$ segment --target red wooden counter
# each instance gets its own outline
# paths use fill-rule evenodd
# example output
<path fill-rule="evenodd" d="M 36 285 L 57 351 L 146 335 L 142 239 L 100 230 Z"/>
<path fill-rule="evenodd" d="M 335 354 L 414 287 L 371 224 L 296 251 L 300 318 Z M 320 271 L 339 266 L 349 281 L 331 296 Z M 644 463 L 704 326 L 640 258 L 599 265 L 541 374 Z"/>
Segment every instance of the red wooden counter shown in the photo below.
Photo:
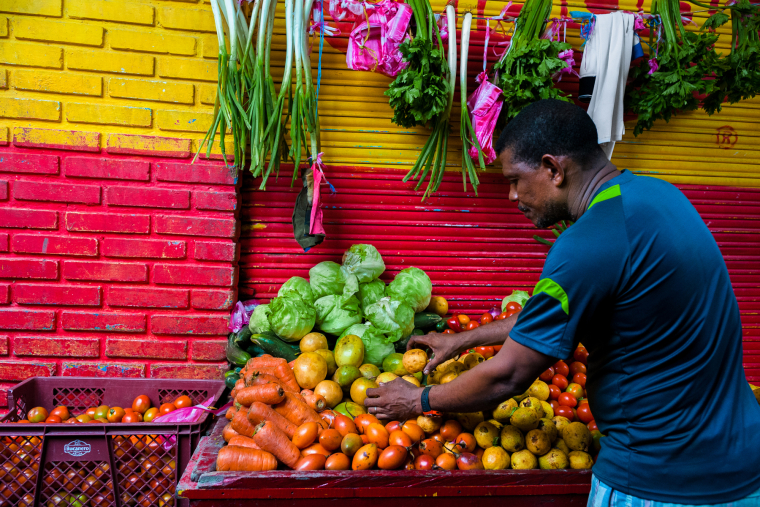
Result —
<path fill-rule="evenodd" d="M 575 470 L 479 471 L 318 471 L 314 472 L 276 471 L 260 473 L 215 472 L 215 461 L 218 450 L 224 443 L 221 433 L 227 419 L 219 418 L 209 437 L 204 437 L 187 466 L 177 488 L 180 497 L 189 499 L 191 506 L 202 507 L 221 506 L 225 507 L 258 505 L 275 506 L 283 505 L 316 507 L 326 505 L 334 505 L 342 500 L 366 507 L 436 506 L 472 507 L 503 506 L 516 507 L 531 506 L 576 507 L 585 506 L 590 488 L 591 472 Z"/>

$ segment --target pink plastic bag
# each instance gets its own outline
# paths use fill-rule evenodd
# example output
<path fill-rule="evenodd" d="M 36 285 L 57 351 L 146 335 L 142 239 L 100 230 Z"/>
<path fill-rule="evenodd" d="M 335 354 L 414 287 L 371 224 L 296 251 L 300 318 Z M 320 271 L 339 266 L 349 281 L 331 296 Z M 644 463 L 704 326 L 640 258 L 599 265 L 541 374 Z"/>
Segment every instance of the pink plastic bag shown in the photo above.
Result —
<path fill-rule="evenodd" d="M 328 11 L 333 20 L 337 22 L 341 21 L 344 22 L 357 21 L 364 18 L 364 2 L 353 0 L 330 0 L 328 6 Z"/>
<path fill-rule="evenodd" d="M 238 301 L 231 314 L 228 326 L 229 333 L 238 333 L 243 327 L 248 325 L 250 320 L 251 315 L 256 307 L 260 304 L 257 300 L 248 300 L 244 302 Z"/>
<path fill-rule="evenodd" d="M 483 72 L 478 75 L 477 80 L 480 84 L 478 88 L 468 98 L 467 104 L 472 125 L 484 156 L 485 164 L 491 164 L 497 156 L 493 148 L 493 133 L 503 104 L 502 95 L 502 89 L 487 80 L 487 73 Z M 467 152 L 473 160 L 478 160 L 477 146 L 472 146 Z"/>
<path fill-rule="evenodd" d="M 349 37 L 347 56 L 347 67 L 353 70 L 362 70 L 377 71 L 390 77 L 394 77 L 406 67 L 399 46 L 404 40 L 410 37 L 407 32 L 412 13 L 412 8 L 405 4 L 391 0 L 384 0 L 376 4 L 365 4 L 366 9 L 365 19 L 355 25 Z"/>

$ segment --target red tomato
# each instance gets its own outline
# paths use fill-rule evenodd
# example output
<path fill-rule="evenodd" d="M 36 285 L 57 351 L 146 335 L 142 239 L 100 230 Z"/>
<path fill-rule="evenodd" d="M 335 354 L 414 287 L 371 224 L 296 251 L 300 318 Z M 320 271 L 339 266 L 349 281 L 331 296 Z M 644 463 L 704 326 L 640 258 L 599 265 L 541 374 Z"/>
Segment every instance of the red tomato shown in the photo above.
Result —
<path fill-rule="evenodd" d="M 149 398 L 145 395 L 140 395 L 134 399 L 132 406 L 133 411 L 143 414 L 151 407 L 151 403 Z"/>
<path fill-rule="evenodd" d="M 559 405 L 555 411 L 555 416 L 561 416 L 565 417 L 572 422 L 574 419 L 574 413 L 572 408 L 567 406 Z"/>
<path fill-rule="evenodd" d="M 570 374 L 573 375 L 577 373 L 587 373 L 586 365 L 580 362 L 576 361 L 575 361 L 570 364 L 569 368 L 570 370 Z"/>
<path fill-rule="evenodd" d="M 561 406 L 574 407 L 577 405 L 577 399 L 570 393 L 565 392 L 561 394 L 558 399 L 558 402 Z"/>
<path fill-rule="evenodd" d="M 589 431 L 593 431 L 598 430 L 598 427 L 594 419 L 587 424 L 587 429 L 588 427 Z"/>
<path fill-rule="evenodd" d="M 578 418 L 582 423 L 588 424 L 595 420 L 590 410 L 589 404 L 584 402 L 579 405 L 576 410 Z"/>
<path fill-rule="evenodd" d="M 457 333 L 462 331 L 462 328 L 458 319 L 455 315 L 447 320 L 447 324 L 449 329 L 452 330 Z"/>
<path fill-rule="evenodd" d="M 550 399 L 553 400 L 557 400 L 562 392 L 560 388 L 553 384 L 548 385 L 550 392 Z"/>
<path fill-rule="evenodd" d="M 465 327 L 465 331 L 468 331 L 480 327 L 480 323 L 479 325 L 478 322 L 475 321 L 471 321 L 467 323 Z"/>
<path fill-rule="evenodd" d="M 507 318 L 510 314 L 510 312 L 505 311 L 498 315 L 494 320 L 503 320 Z"/>
<path fill-rule="evenodd" d="M 516 312 L 522 310 L 522 306 L 519 304 L 515 302 L 508 302 L 506 308 L 504 308 L 508 311 Z"/>
<path fill-rule="evenodd" d="M 493 357 L 495 353 L 493 347 L 491 346 L 480 346 L 482 347 L 477 347 L 474 349 L 476 353 L 480 354 L 486 359 Z"/>
<path fill-rule="evenodd" d="M 493 322 L 494 318 L 489 312 L 485 312 L 480 318 L 480 324 L 482 325 L 487 324 Z"/>
<path fill-rule="evenodd" d="M 549 401 L 550 406 L 551 406 L 556 416 L 557 414 L 557 410 L 560 406 L 557 400 L 553 399 Z"/>
<path fill-rule="evenodd" d="M 502 345 L 496 345 L 498 346 L 493 346 L 494 352 L 497 353 L 502 349 Z"/>
<path fill-rule="evenodd" d="M 461 314 L 454 315 L 458 320 L 461 326 L 465 326 L 469 323 L 471 319 L 467 315 Z"/>
<path fill-rule="evenodd" d="M 582 373 L 577 373 L 575 374 L 574 374 L 572 379 L 572 383 L 580 385 L 585 391 L 586 381 L 586 374 Z"/>
<path fill-rule="evenodd" d="M 539 378 L 543 381 L 549 383 L 547 382 L 551 382 L 552 378 L 554 375 L 554 369 L 553 367 L 549 367 L 548 369 L 541 374 Z"/>
<path fill-rule="evenodd" d="M 563 375 L 564 377 L 568 377 L 570 372 L 569 368 L 566 362 L 564 361 L 560 360 L 553 366 L 556 374 Z"/>
<path fill-rule="evenodd" d="M 451 329 L 445 329 L 442 334 L 456 334 L 456 331 L 455 331 Z"/>
<path fill-rule="evenodd" d="M 551 383 L 556 386 L 562 391 L 564 391 L 568 386 L 568 382 L 567 377 L 561 374 L 555 374 L 552 379 Z"/>
<path fill-rule="evenodd" d="M 580 362 L 586 365 L 588 364 L 588 356 L 589 354 L 585 347 L 579 345 L 574 352 L 573 357 L 576 361 Z"/>
<path fill-rule="evenodd" d="M 60 423 L 62 422 L 61 418 L 57 415 L 53 415 L 51 414 L 46 418 L 44 422 L 47 423 Z"/>
<path fill-rule="evenodd" d="M 576 400 L 580 400 L 583 396 L 584 395 L 584 391 L 583 387 L 576 383 L 572 383 L 570 384 L 569 384 L 565 391 L 565 392 L 573 394 L 575 396 Z"/>

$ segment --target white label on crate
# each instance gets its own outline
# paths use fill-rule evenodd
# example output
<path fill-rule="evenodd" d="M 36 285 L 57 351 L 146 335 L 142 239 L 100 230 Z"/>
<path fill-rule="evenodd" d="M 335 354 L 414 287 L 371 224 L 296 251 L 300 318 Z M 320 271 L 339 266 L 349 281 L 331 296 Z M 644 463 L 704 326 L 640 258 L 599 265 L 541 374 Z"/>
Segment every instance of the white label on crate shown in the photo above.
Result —
<path fill-rule="evenodd" d="M 91 452 L 91 445 L 87 443 L 80 440 L 76 440 L 71 442 L 70 442 L 64 446 L 64 452 L 72 456 L 76 457 L 80 457 Z"/>

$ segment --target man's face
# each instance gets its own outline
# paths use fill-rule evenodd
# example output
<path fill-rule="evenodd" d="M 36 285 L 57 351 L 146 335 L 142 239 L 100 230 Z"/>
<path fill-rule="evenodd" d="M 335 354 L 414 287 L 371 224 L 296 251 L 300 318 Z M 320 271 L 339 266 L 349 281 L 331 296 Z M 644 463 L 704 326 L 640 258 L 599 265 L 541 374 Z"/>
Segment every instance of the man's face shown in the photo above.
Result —
<path fill-rule="evenodd" d="M 561 221 L 570 219 L 570 214 L 567 202 L 567 196 L 557 178 L 563 178 L 544 165 L 533 167 L 522 162 L 512 162 L 511 149 L 505 149 L 500 156 L 503 175 L 510 183 L 509 196 L 510 201 L 518 203 L 518 208 L 537 228 L 546 228 Z"/>

